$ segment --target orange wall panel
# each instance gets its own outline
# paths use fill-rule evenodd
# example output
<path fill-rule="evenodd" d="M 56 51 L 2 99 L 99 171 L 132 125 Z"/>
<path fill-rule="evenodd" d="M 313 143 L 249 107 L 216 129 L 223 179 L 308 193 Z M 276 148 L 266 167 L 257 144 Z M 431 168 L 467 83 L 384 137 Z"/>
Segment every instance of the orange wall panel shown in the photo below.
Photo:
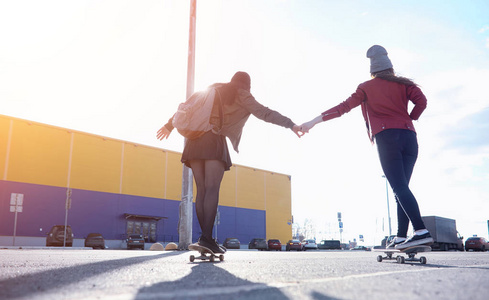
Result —
<path fill-rule="evenodd" d="M 6 180 L 54 186 L 67 186 L 71 134 L 66 130 L 28 122 L 19 120 L 14 120 L 13 124 L 8 166 L 8 171 Z"/>
<path fill-rule="evenodd" d="M 290 177 L 286 175 L 267 172 L 266 177 L 266 206 L 267 238 L 279 238 L 283 244 L 292 238 L 292 228 L 290 223 L 292 218 L 291 205 L 291 184 Z"/>
<path fill-rule="evenodd" d="M 68 185 L 72 188 L 174 200 L 181 200 L 182 172 L 181 153 L 110 139 L 94 135 L 8 117 L 0 115 L 0 179 L 21 182 L 64 187 Z M 291 238 L 292 232 L 290 223 L 291 215 L 291 187 L 290 176 L 233 164 L 230 171 L 225 172 L 220 191 L 220 205 L 266 211 L 267 238 L 278 238 L 284 243 Z M 197 191 L 193 181 L 195 199 Z"/>
<path fill-rule="evenodd" d="M 124 146 L 123 167 L 122 176 L 122 194 L 136 195 L 140 196 L 158 198 L 164 198 L 165 175 L 166 161 L 166 154 L 164 151 L 139 145 L 125 143 Z"/>
<path fill-rule="evenodd" d="M 0 179 L 4 179 L 5 167 L 6 169 L 7 151 L 8 141 L 10 128 L 11 120 L 7 118 L 0 115 Z"/>
<path fill-rule="evenodd" d="M 181 157 L 181 153 L 171 152 L 168 151 L 167 154 L 168 155 L 167 162 L 166 179 L 167 177 L 166 186 L 166 199 L 173 200 L 181 200 L 182 176 L 183 165 L 180 161 Z M 194 187 L 194 193 L 196 193 L 195 186 Z"/>
<path fill-rule="evenodd" d="M 120 193 L 121 171 L 122 145 L 121 142 L 81 133 L 75 133 L 70 180 L 70 187 L 74 188 L 114 193 Z"/>
<path fill-rule="evenodd" d="M 253 209 L 264 210 L 266 209 L 265 202 L 265 192 L 264 171 L 251 168 L 243 167 L 239 167 L 237 171 L 237 206 L 239 207 Z"/>
<path fill-rule="evenodd" d="M 239 166 L 232 165 L 230 170 L 224 173 L 223 182 L 222 180 L 219 196 L 219 204 L 225 206 L 236 207 L 236 173 Z"/>

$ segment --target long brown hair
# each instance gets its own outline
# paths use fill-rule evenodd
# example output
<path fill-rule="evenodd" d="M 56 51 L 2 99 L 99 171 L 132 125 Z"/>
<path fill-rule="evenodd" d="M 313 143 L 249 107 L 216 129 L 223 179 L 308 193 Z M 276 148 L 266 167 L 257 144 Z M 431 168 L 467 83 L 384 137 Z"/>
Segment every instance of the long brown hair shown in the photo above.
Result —
<path fill-rule="evenodd" d="M 393 68 L 389 68 L 391 69 L 388 69 L 373 73 L 371 73 L 371 76 L 375 78 L 379 78 L 385 80 L 400 83 L 405 85 L 412 86 L 410 85 L 418 86 L 414 81 L 408 78 L 400 76 L 396 76 Z"/>

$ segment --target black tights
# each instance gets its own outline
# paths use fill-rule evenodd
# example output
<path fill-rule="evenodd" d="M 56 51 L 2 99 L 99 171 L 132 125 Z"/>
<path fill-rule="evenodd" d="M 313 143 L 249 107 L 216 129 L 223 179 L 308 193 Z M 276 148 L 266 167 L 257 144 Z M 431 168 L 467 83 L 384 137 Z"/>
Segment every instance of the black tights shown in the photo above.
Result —
<path fill-rule="evenodd" d="M 190 163 L 197 188 L 196 205 L 196 214 L 204 237 L 208 239 L 212 239 L 212 233 L 218 206 L 219 198 L 219 192 L 225 169 L 225 165 L 223 161 L 217 160 L 191 160 Z"/>
<path fill-rule="evenodd" d="M 402 237 L 406 237 L 410 220 L 415 231 L 426 228 L 422 220 L 416 198 L 412 193 L 409 187 L 409 183 L 418 154 L 418 146 L 416 133 L 410 130 L 400 129 L 390 129 L 380 132 L 375 136 L 380 160 L 383 171 L 394 192 L 397 204 L 398 230 L 397 236 Z"/>

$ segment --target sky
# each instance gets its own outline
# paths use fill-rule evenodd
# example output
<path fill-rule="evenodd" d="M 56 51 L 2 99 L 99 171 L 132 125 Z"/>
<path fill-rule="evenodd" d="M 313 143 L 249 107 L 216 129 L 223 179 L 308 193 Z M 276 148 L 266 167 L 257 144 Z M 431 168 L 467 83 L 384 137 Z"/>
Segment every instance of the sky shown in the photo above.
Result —
<path fill-rule="evenodd" d="M 298 125 L 349 98 L 359 84 L 370 79 L 367 49 L 374 44 L 384 45 L 398 74 L 411 78 L 420 85 L 428 100 L 428 107 L 416 123 L 420 152 L 410 185 L 424 216 L 433 215 L 456 219 L 458 232 L 466 238 L 475 235 L 488 237 L 489 199 L 489 99 L 486 90 L 489 73 L 489 1 L 479 1 L 413 1 L 245 0 L 197 0 L 195 91 L 202 90 L 214 82 L 228 82 L 236 71 L 247 71 L 252 79 L 251 92 L 260 103 L 289 117 Z M 183 148 L 183 139 L 175 130 L 168 140 L 158 141 L 155 133 L 174 113 L 179 103 L 185 100 L 186 88 L 190 0 L 129 1 L 125 0 L 69 1 L 8 1 L 0 0 L 0 114 L 180 152 Z M 251 117 L 244 128 L 239 154 L 231 152 L 232 163 L 291 175 L 292 209 L 295 225 L 314 224 L 316 229 L 311 238 L 340 238 L 345 242 L 363 236 L 367 245 L 378 244 L 389 232 L 387 203 L 390 208 L 392 234 L 397 230 L 396 206 L 391 189 L 387 189 L 375 147 L 369 143 L 360 107 L 343 116 L 318 125 L 299 140 L 290 130 Z M 339 234 L 337 212 L 342 214 L 344 232 Z"/>

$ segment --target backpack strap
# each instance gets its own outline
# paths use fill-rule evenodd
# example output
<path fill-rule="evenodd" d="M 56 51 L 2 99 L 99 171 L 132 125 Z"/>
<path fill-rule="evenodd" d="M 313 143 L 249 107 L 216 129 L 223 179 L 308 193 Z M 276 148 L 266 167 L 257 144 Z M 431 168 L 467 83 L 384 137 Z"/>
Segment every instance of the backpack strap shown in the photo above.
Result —
<path fill-rule="evenodd" d="M 221 94 L 218 88 L 215 89 L 220 99 L 217 99 L 218 97 L 215 97 L 215 101 L 218 101 L 219 115 L 219 133 L 223 126 L 223 110 L 222 99 Z"/>

